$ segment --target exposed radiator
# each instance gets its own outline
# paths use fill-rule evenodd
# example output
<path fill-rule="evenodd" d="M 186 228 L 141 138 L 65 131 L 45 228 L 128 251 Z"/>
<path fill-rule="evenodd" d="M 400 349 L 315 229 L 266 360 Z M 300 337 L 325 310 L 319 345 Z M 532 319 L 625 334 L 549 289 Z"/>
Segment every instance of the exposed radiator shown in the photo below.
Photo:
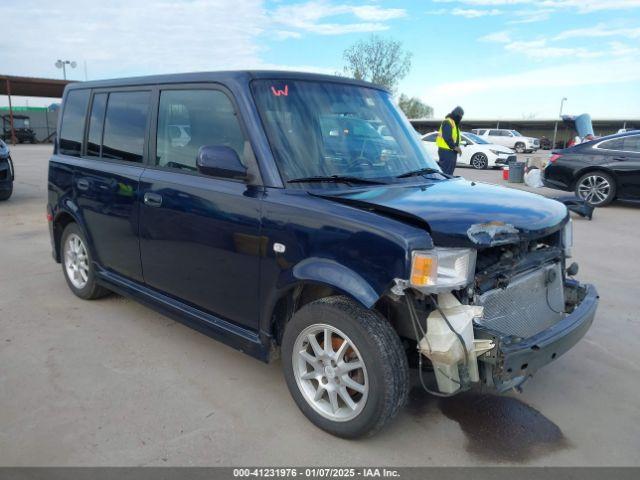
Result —
<path fill-rule="evenodd" d="M 483 318 L 476 321 L 480 324 L 504 334 L 512 335 L 523 338 L 527 338 L 552 326 L 564 317 L 564 306 L 565 302 L 561 268 L 560 263 L 551 264 L 513 278 L 506 289 L 495 289 L 487 292 L 477 298 L 475 303 L 484 307 Z"/>

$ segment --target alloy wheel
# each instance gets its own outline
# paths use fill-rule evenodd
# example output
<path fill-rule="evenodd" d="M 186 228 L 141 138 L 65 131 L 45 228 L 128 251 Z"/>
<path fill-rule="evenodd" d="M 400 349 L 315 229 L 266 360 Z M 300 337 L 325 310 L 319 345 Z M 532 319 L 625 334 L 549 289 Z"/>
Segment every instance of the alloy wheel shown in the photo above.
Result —
<path fill-rule="evenodd" d="M 608 179 L 596 174 L 584 177 L 578 187 L 578 195 L 587 202 L 593 205 L 598 205 L 605 202 L 609 196 L 611 191 L 611 186 Z"/>
<path fill-rule="evenodd" d="M 82 290 L 87 284 L 89 276 L 89 263 L 87 250 L 82 240 L 76 233 L 68 235 L 65 247 L 64 259 L 66 272 L 69 279 L 75 288 Z"/>
<path fill-rule="evenodd" d="M 303 330 L 298 336 L 295 342 L 292 357 L 294 376 L 299 389 L 307 403 L 318 413 L 329 420 L 343 422 L 355 418 L 364 408 L 369 392 L 369 383 L 366 366 L 357 348 L 347 335 L 335 327 L 324 324 L 314 324 Z"/>
<path fill-rule="evenodd" d="M 477 154 L 472 157 L 471 162 L 472 166 L 476 169 L 483 169 L 487 167 L 488 162 L 487 157 L 483 154 Z"/>

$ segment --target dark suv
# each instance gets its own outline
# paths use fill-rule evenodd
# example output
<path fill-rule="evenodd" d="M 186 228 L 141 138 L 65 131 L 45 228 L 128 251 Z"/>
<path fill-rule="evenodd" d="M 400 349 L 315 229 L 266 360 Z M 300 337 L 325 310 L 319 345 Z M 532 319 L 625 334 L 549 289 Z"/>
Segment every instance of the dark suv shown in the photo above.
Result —
<path fill-rule="evenodd" d="M 280 359 L 293 400 L 313 423 L 337 436 L 354 437 L 373 433 L 394 417 L 408 397 L 410 365 L 427 391 L 447 397 L 481 384 L 501 392 L 518 387 L 538 369 L 570 349 L 590 328 L 597 306 L 596 289 L 573 280 L 578 265 L 566 263 L 572 240 L 571 222 L 565 205 L 536 195 L 446 176 L 421 148 L 420 141 L 385 89 L 368 83 L 336 77 L 286 72 L 220 72 L 161 76 L 72 84 L 66 87 L 54 153 L 50 161 L 48 214 L 53 251 L 74 294 L 90 300 L 112 291 L 127 295 L 261 360 Z"/>

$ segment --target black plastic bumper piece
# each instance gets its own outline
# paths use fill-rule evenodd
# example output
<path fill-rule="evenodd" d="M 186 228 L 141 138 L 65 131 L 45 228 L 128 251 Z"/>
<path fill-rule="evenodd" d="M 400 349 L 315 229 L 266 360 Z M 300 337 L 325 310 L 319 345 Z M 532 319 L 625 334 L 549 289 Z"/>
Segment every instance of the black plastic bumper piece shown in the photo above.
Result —
<path fill-rule="evenodd" d="M 0 190 L 9 190 L 12 186 L 14 179 L 14 170 L 12 160 L 10 156 L 0 158 Z"/>
<path fill-rule="evenodd" d="M 502 392 L 520 385 L 538 369 L 551 362 L 569 350 L 586 334 L 594 319 L 598 304 L 598 293 L 593 285 L 584 285 L 584 296 L 581 301 L 569 315 L 548 329 L 524 340 L 514 343 L 500 342 L 498 356 L 501 361 L 499 371 L 494 373 L 493 379 L 496 389 Z"/>

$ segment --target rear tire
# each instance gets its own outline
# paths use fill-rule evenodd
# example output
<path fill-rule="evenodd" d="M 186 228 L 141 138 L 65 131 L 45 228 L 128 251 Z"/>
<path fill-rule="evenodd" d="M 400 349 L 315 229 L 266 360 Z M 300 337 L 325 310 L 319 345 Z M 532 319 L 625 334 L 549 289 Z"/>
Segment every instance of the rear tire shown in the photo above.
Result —
<path fill-rule="evenodd" d="M 282 357 L 284 376 L 293 399 L 307 418 L 318 427 L 334 435 L 345 438 L 354 438 L 373 435 L 396 416 L 408 398 L 409 378 L 407 357 L 397 334 L 386 319 L 376 312 L 364 308 L 349 298 L 342 296 L 332 296 L 309 303 L 296 312 L 286 327 L 282 342 Z"/>
<path fill-rule="evenodd" d="M 107 289 L 96 283 L 95 266 L 88 247 L 88 243 L 84 234 L 78 225 L 74 223 L 70 223 L 65 228 L 62 234 L 61 241 L 61 260 L 62 268 L 65 278 L 69 287 L 74 294 L 80 298 L 87 300 L 95 299 L 103 297 L 111 293 Z"/>
<path fill-rule="evenodd" d="M 611 203 L 615 197 L 616 191 L 616 186 L 615 181 L 611 175 L 601 171 L 592 171 L 584 174 L 579 178 L 575 185 L 575 193 L 577 197 L 583 200 L 593 207 L 602 207 Z"/>

